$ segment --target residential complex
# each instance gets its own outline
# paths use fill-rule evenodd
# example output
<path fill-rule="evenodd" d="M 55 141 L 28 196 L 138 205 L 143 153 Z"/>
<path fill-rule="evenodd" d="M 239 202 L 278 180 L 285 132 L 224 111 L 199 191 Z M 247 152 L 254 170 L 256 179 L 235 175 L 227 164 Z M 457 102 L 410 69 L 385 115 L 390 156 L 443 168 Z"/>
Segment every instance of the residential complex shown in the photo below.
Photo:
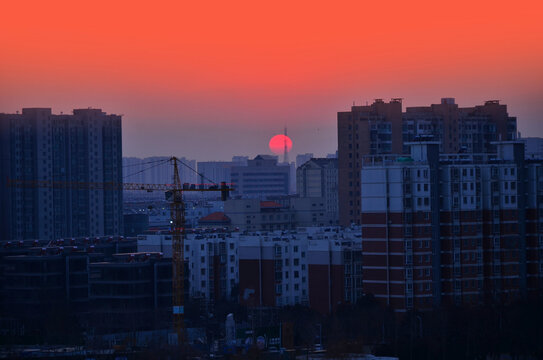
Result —
<path fill-rule="evenodd" d="M 0 194 L 2 205 L 0 209 L 0 239 L 9 240 L 40 239 L 53 239 L 78 236 L 101 236 L 109 234 L 121 234 L 123 230 L 122 205 L 123 198 L 121 188 L 117 190 L 71 185 L 75 183 L 122 183 L 121 116 L 107 114 L 98 109 L 75 109 L 72 114 L 52 114 L 51 108 L 24 108 L 21 114 L 0 114 L 0 157 L 1 161 Z M 58 182 L 56 187 L 51 186 L 51 182 Z"/>
<path fill-rule="evenodd" d="M 360 229 L 321 228 L 299 228 L 293 231 L 253 232 L 203 232 L 186 234 L 184 252 L 189 274 L 189 294 L 193 297 L 202 297 L 211 301 L 233 300 L 252 307 L 271 307 L 304 304 L 324 314 L 331 313 L 338 305 L 348 302 L 353 303 L 362 296 L 362 261 Z M 167 233 L 152 233 L 138 236 L 138 252 L 162 252 L 165 258 L 171 257 L 171 235 Z"/>
<path fill-rule="evenodd" d="M 539 292 L 543 285 L 543 259 L 541 255 L 543 222 L 543 161 L 524 159 L 524 143 L 517 141 L 494 142 L 497 153 L 476 153 L 442 154 L 439 142 L 409 142 L 410 155 L 369 155 L 361 158 L 361 193 L 363 264 L 363 287 L 365 293 L 371 293 L 398 311 L 429 309 L 442 304 L 477 304 L 493 302 L 504 303 Z"/>
<path fill-rule="evenodd" d="M 362 157 L 367 155 L 408 153 L 408 149 L 405 143 L 422 138 L 430 139 L 440 142 L 440 150 L 446 153 L 491 153 L 496 151 L 493 142 L 499 140 L 514 140 L 517 135 L 516 118 L 508 115 L 507 106 L 493 100 L 474 107 L 460 108 L 453 98 L 442 98 L 440 104 L 420 107 L 409 107 L 403 112 L 401 99 L 393 99 L 387 103 L 378 98 L 373 104 L 364 106 L 353 106 L 349 112 L 338 112 L 338 150 L 340 225 L 361 224 L 360 190 L 360 169 Z"/>

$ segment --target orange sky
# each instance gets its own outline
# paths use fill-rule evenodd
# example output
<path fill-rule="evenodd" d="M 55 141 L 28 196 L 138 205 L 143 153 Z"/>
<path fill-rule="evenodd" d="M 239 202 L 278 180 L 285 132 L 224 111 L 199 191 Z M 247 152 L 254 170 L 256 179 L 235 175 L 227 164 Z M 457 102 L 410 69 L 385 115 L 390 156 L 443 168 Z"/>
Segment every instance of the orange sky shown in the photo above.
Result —
<path fill-rule="evenodd" d="M 232 155 L 268 153 L 268 139 L 288 125 L 294 153 L 312 152 L 322 155 L 336 150 L 336 112 L 348 109 L 352 102 L 362 103 L 377 98 L 403 97 L 407 106 L 434 104 L 442 97 L 455 97 L 460 106 L 471 106 L 489 99 L 499 99 L 509 105 L 509 113 L 519 117 L 519 129 L 526 136 L 543 136 L 543 5 L 538 1 L 328 1 L 149 1 L 3 1 L 1 6 L 0 35 L 0 112 L 14 112 L 28 106 L 51 106 L 55 112 L 68 111 L 75 107 L 100 107 L 108 112 L 123 114 L 124 155 L 144 156 L 173 154 L 202 160 L 227 159 Z"/>

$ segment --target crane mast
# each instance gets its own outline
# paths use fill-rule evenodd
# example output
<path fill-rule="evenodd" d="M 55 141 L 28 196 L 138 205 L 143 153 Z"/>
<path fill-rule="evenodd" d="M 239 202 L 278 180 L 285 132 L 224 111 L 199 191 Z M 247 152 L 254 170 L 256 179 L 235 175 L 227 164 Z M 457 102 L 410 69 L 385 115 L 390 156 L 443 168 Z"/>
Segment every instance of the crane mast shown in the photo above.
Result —
<path fill-rule="evenodd" d="M 171 228 L 172 242 L 172 304 L 173 326 L 177 336 L 177 345 L 184 345 L 186 341 L 186 331 L 184 322 L 184 255 L 185 221 L 185 204 L 183 198 L 183 192 L 220 192 L 222 202 L 227 199 L 230 191 L 235 190 L 223 182 L 219 184 L 195 184 L 181 183 L 178 164 L 181 160 L 172 156 L 169 160 L 173 165 L 173 184 L 151 184 L 108 182 L 84 182 L 26 179 L 7 179 L 6 184 L 10 187 L 27 188 L 55 188 L 62 189 L 66 188 L 82 190 L 140 190 L 150 192 L 159 190 L 166 191 L 166 200 L 170 201 Z"/>
<path fill-rule="evenodd" d="M 173 164 L 174 169 L 173 174 L 173 188 L 171 192 L 172 199 L 170 204 L 172 243 L 172 267 L 173 271 L 172 278 L 172 294 L 173 320 L 174 330 L 176 331 L 178 344 L 183 344 L 185 339 L 184 314 L 184 250 L 185 216 L 185 206 L 183 200 L 182 187 L 179 175 L 178 166 L 178 160 L 175 156 L 170 159 Z"/>

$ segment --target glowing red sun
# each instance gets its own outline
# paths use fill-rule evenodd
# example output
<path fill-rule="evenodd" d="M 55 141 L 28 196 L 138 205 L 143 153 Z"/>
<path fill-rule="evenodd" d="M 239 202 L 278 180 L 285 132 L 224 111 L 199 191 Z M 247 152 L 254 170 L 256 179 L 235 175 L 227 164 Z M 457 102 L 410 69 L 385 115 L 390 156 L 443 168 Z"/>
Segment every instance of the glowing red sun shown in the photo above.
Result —
<path fill-rule="evenodd" d="M 269 142 L 269 147 L 272 152 L 278 155 L 283 155 L 285 146 L 285 141 L 286 143 L 286 148 L 288 153 L 292 148 L 292 141 L 288 136 L 281 134 L 279 134 L 272 137 Z"/>

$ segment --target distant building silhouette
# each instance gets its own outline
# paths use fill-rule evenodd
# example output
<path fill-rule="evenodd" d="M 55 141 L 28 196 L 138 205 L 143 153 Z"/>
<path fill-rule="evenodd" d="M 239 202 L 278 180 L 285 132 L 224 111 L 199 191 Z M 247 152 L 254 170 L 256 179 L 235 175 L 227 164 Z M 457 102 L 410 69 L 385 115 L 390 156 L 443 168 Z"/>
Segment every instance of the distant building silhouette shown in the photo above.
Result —
<path fill-rule="evenodd" d="M 244 197 L 263 198 L 270 195 L 288 195 L 290 186 L 290 174 L 291 168 L 288 164 L 285 166 L 277 164 L 277 157 L 269 155 L 258 155 L 253 159 L 248 161 L 247 166 L 235 166 L 231 168 L 231 181 L 234 185 L 235 190 L 232 193 L 233 196 L 239 195 Z"/>

